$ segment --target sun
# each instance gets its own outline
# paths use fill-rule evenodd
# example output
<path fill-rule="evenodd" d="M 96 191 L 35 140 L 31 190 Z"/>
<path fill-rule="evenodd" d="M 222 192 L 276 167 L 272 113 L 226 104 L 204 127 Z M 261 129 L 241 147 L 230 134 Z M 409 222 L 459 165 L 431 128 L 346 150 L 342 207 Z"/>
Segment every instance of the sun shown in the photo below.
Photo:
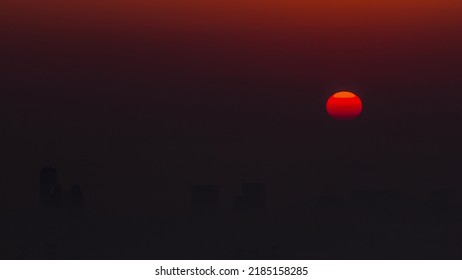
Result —
<path fill-rule="evenodd" d="M 329 98 L 327 102 L 326 107 L 328 113 L 333 119 L 340 120 L 352 120 L 357 118 L 361 114 L 363 107 L 361 99 L 355 94 L 351 92 L 346 91 L 342 91 L 334 94 Z"/>

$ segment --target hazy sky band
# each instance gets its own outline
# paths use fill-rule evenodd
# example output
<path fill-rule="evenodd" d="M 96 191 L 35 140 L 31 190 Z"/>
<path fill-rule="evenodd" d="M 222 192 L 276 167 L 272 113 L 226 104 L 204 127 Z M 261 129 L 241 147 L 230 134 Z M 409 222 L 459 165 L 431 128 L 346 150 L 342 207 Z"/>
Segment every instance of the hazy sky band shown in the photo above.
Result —
<path fill-rule="evenodd" d="M 458 85 L 462 67 L 462 39 L 459 35 L 462 25 L 459 13 L 462 9 L 462 2 L 445 0 L 441 1 L 368 1 L 299 1 L 193 1 L 180 0 L 164 1 L 92 1 L 86 0 L 56 1 L 6 0 L 1 3 L 0 15 L 3 23 L 0 27 L 4 40 L 0 46 L 6 76 L 23 77 L 31 81 L 56 81 L 66 77 L 79 77 L 79 83 L 84 79 L 107 81 L 122 80 L 132 84 L 161 80 L 169 86 L 179 79 L 185 89 L 204 84 L 229 85 L 229 91 L 234 92 L 233 87 L 250 83 L 286 86 L 324 88 L 324 95 L 346 88 L 368 94 L 366 87 L 371 85 L 395 88 L 425 88 L 425 92 L 442 85 L 452 88 Z M 307 92 L 308 96 L 320 93 Z M 388 94 L 397 94 L 395 89 Z"/>
<path fill-rule="evenodd" d="M 307 1 L 290 0 L 286 1 L 262 1 L 258 0 L 216 1 L 205 0 L 191 1 L 187 0 L 153 1 L 142 0 L 134 1 L 121 0 L 115 1 L 104 0 L 96 1 L 83 0 L 59 1 L 7 0 L 2 2 L 2 17 L 14 21 L 19 25 L 21 21 L 47 24 L 60 23 L 87 25 L 107 24 L 115 26 L 119 25 L 148 26 L 160 28 L 194 28 L 201 29 L 228 28 L 232 29 L 251 28 L 266 29 L 276 28 L 345 27 L 353 26 L 360 27 L 397 27 L 428 28 L 432 26 L 445 25 L 460 22 L 459 12 L 462 8 L 462 2 L 451 0 L 441 0 L 417 1 L 413 0 L 393 1 L 378 0 L 372 1 L 355 0 Z"/>

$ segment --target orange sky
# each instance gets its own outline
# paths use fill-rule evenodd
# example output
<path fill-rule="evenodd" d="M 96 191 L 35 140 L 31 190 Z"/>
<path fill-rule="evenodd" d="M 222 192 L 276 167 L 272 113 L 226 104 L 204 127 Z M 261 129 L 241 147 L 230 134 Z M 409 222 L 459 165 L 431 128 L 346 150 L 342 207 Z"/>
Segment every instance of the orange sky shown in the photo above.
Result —
<path fill-rule="evenodd" d="M 163 1 L 141 0 L 70 0 L 66 1 L 52 0 L 39 1 L 31 0 L 3 0 L 1 5 L 2 17 L 12 20 L 18 19 L 22 21 L 62 24 L 67 23 L 91 24 L 97 22 L 111 24 L 146 24 L 161 27 L 190 27 L 212 28 L 216 27 L 253 28 L 306 28 L 324 26 L 355 26 L 359 27 L 384 25 L 413 26 L 448 24 L 457 22 L 462 8 L 462 1 L 456 0 L 402 0 L 398 1 L 382 0 L 369 1 L 365 0 L 286 0 L 282 1 L 266 0 L 235 0 L 231 1 L 199 0 L 173 0 Z"/>
<path fill-rule="evenodd" d="M 324 48 L 334 45 L 357 49 L 363 43 L 372 44 L 384 48 L 429 48 L 447 52 L 447 47 L 459 48 L 459 35 L 462 28 L 462 19 L 459 14 L 462 9 L 462 1 L 458 0 L 374 0 L 283 0 L 228 0 L 224 1 L 208 0 L 163 0 L 97 0 L 46 0 L 42 1 L 28 0 L 3 0 L 0 4 L 0 21 L 5 21 L 0 26 L 14 32 L 25 32 L 37 30 L 41 32 L 52 32 L 58 30 L 65 33 L 82 32 L 89 34 L 95 32 L 112 33 L 116 36 L 137 35 L 143 37 L 165 34 L 170 37 L 193 36 L 213 39 L 215 35 L 229 36 L 228 40 L 248 38 L 269 44 L 283 40 L 295 42 L 293 46 L 306 39 L 311 39 Z M 303 43 L 299 46 L 305 47 Z"/>
<path fill-rule="evenodd" d="M 305 0 L 222 0 L 163 0 L 66 0 L 3 0 L 0 5 L 0 30 L 9 30 L 9 50 L 28 52 L 32 48 L 55 48 L 50 53 L 63 52 L 70 48 L 76 48 L 83 57 L 75 60 L 80 61 L 98 56 L 107 56 L 106 45 L 118 48 L 108 62 L 122 59 L 125 53 L 138 55 L 136 65 L 150 65 L 147 60 L 156 53 L 166 65 L 158 68 L 165 69 L 171 66 L 173 72 L 197 73 L 195 65 L 204 65 L 204 76 L 216 75 L 229 77 L 230 72 L 247 77 L 268 73 L 270 79 L 276 76 L 286 75 L 294 80 L 302 80 L 309 75 L 331 80 L 345 80 L 376 79 L 383 83 L 390 80 L 386 75 L 394 75 L 392 79 L 422 80 L 425 75 L 432 75 L 432 79 L 452 80 L 460 73 L 454 70 L 461 62 L 462 1 L 458 0 Z M 414 78 L 408 77 L 413 72 Z"/>

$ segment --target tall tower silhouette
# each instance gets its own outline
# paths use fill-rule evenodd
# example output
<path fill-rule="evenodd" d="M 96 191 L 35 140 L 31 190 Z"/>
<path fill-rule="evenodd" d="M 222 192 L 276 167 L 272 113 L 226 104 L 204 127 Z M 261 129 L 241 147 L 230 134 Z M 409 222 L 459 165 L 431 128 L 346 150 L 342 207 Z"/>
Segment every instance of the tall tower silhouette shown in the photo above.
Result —
<path fill-rule="evenodd" d="M 51 167 L 45 167 L 41 169 L 40 174 L 39 192 L 40 200 L 40 205 L 43 206 L 48 206 L 50 205 L 53 194 L 58 188 L 57 177 L 57 172 L 55 168 Z"/>

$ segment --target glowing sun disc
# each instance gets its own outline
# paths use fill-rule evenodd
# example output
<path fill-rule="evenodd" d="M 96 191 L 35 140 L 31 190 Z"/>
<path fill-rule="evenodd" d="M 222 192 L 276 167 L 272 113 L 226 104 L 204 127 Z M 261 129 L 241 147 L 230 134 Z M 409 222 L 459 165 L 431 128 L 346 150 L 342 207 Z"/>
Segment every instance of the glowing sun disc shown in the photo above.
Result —
<path fill-rule="evenodd" d="M 328 113 L 333 119 L 340 120 L 352 120 L 356 118 L 361 114 L 363 107 L 361 99 L 355 94 L 351 92 L 346 91 L 342 91 L 334 94 L 328 99 L 326 107 Z"/>

